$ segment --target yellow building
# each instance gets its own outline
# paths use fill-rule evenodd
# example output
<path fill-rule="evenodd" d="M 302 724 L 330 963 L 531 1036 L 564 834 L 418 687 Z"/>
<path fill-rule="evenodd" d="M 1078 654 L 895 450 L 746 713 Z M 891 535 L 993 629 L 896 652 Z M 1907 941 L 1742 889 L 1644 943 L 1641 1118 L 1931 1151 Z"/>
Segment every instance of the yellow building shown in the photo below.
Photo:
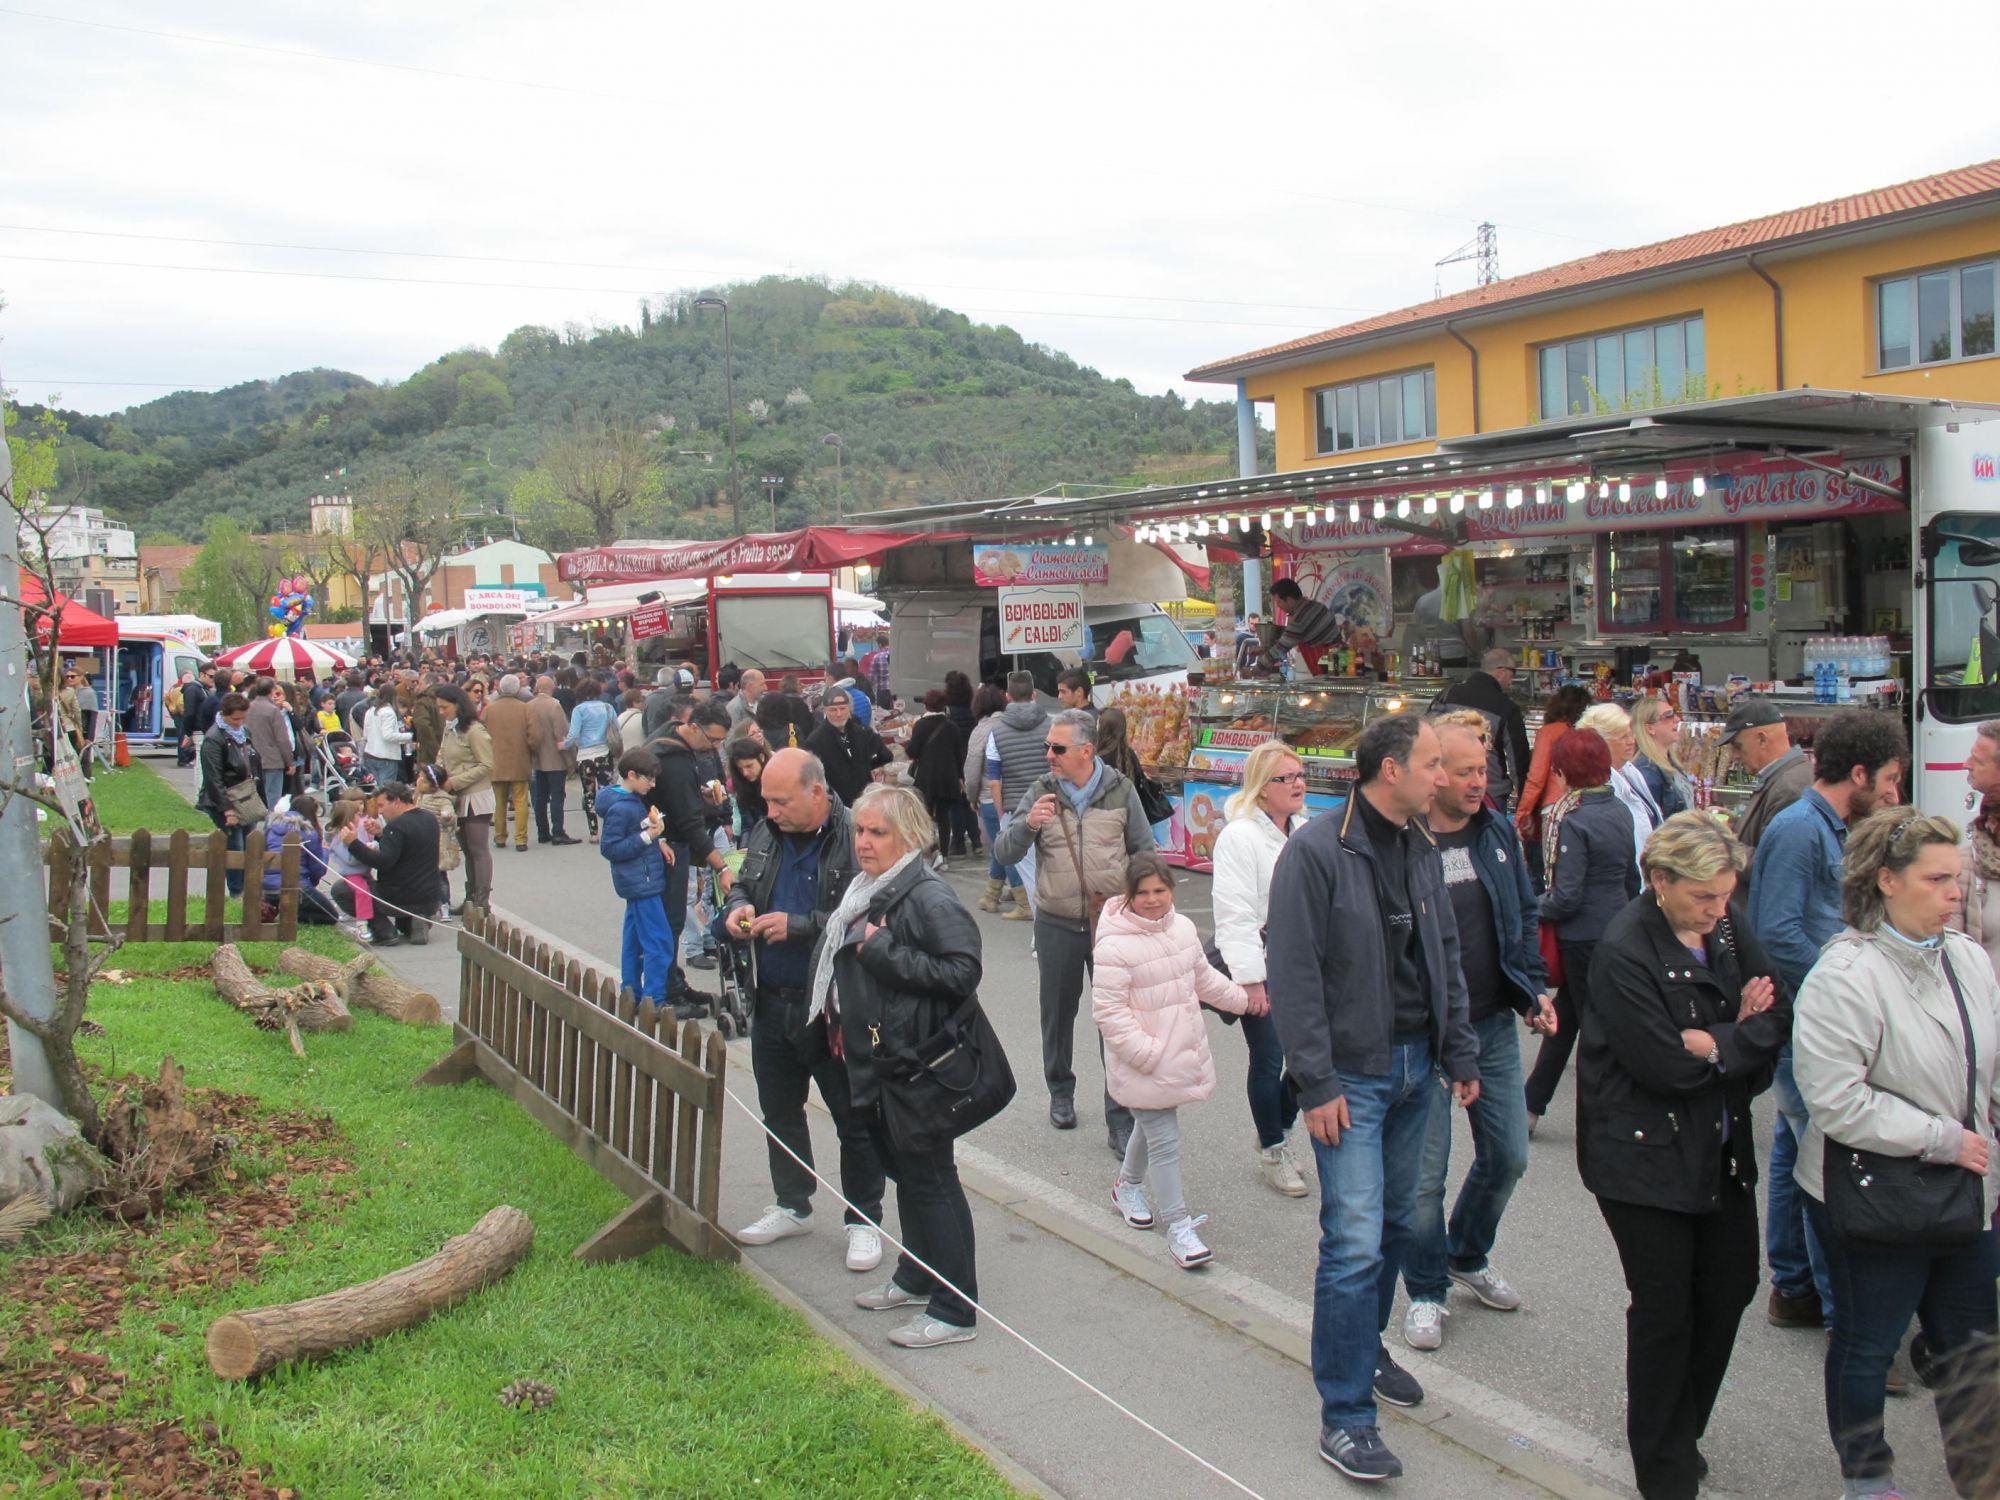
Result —
<path fill-rule="evenodd" d="M 1995 341 L 1996 279 L 2000 279 L 2000 160 L 1630 250 L 1612 250 L 1198 367 L 1189 380 L 1239 383 L 1243 395 L 1273 407 L 1279 470 L 1430 453 L 1436 441 L 1591 412 L 1802 387 L 1990 401 L 2000 400 L 2000 364 Z"/>

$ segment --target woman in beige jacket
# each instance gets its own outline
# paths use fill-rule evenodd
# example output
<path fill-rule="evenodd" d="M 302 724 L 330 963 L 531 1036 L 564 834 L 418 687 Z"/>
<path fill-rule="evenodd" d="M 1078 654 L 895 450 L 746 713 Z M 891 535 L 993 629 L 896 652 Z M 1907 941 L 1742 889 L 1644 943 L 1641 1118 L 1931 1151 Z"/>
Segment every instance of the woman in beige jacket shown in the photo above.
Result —
<path fill-rule="evenodd" d="M 1992 1341 L 2000 1327 L 2000 1246 L 1992 1222 L 2000 1187 L 1995 1171 L 1993 1112 L 2000 1107 L 2000 988 L 1982 947 L 1946 926 L 1959 899 L 1959 830 L 1951 821 L 1905 806 L 1878 811 L 1849 834 L 1842 892 L 1846 928 L 1827 944 L 1798 995 L 1793 1036 L 1795 1078 L 1812 1122 L 1800 1146 L 1795 1174 L 1827 1259 L 1836 1309 L 1825 1374 L 1828 1425 L 1850 1497 L 1893 1490 L 1893 1455 L 1883 1435 L 1884 1378 L 1913 1315 L 1919 1319 L 1939 1371 L 1932 1379 L 1949 1468 L 1961 1494 L 1971 1494 L 1978 1467 L 1977 1440 L 1959 1421 L 1971 1395 L 1991 1380 Z M 1976 1173 L 1983 1179 L 1983 1229 L 1964 1247 L 1903 1247 L 1846 1237 L 1836 1232 L 1825 1205 L 1826 1158 L 1839 1159 L 1845 1147 Z M 1971 1378 L 1969 1355 L 1989 1366 L 1983 1380 Z"/>

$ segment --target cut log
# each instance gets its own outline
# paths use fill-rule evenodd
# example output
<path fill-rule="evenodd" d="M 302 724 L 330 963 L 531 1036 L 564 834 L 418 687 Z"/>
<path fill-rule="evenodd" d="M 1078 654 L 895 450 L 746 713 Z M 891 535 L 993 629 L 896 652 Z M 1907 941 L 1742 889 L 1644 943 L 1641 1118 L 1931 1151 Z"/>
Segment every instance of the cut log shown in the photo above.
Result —
<path fill-rule="evenodd" d="M 253 1018 L 261 1028 L 286 1031 L 295 1054 L 304 1055 L 300 1032 L 329 1032 L 349 1030 L 353 1018 L 341 996 L 330 984 L 313 980 L 284 990 L 273 991 L 258 981 L 234 944 L 222 944 L 213 953 L 210 966 L 216 990 L 226 1001 Z"/>
<path fill-rule="evenodd" d="M 337 961 L 291 946 L 280 953 L 279 966 L 284 972 L 302 978 L 331 984 L 351 1008 L 370 1010 L 402 1023 L 418 1025 L 441 1024 L 442 1005 L 434 994 L 409 985 L 377 966 L 374 954 L 364 953 L 344 965 Z"/>
<path fill-rule="evenodd" d="M 531 1250 L 535 1228 L 526 1215 L 509 1205 L 490 1210 L 469 1232 L 450 1240 L 434 1255 L 369 1282 L 307 1300 L 224 1315 L 210 1326 L 206 1339 L 207 1358 L 215 1375 L 227 1379 L 251 1379 L 290 1361 L 317 1358 L 418 1323 L 505 1275 Z"/>

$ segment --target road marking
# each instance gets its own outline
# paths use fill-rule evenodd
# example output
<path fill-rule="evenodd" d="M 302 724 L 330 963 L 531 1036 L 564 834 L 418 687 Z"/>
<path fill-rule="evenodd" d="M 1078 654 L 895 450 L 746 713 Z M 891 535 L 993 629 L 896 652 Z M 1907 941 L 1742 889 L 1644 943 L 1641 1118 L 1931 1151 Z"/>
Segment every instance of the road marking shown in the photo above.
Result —
<path fill-rule="evenodd" d="M 1498 1429 L 1514 1445 L 1542 1451 L 1626 1490 L 1635 1485 L 1628 1453 L 1606 1445 L 1585 1430 L 1534 1409 L 1508 1395 L 1427 1359 L 1417 1365 L 1426 1391 Z M 1091 1203 L 961 1139 L 954 1147 L 960 1163 L 1020 1194 L 1056 1210 L 1080 1224 L 1095 1229 L 1103 1217 Z M 1201 1275 L 1202 1288 L 1233 1298 L 1298 1334 L 1310 1337 L 1312 1306 L 1252 1276 L 1211 1262 Z"/>

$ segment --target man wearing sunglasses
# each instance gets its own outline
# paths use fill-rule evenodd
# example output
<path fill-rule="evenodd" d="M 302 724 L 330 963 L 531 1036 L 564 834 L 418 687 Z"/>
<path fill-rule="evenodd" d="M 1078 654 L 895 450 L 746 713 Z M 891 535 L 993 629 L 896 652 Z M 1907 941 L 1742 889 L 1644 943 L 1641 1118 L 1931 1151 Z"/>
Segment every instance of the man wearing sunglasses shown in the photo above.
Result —
<path fill-rule="evenodd" d="M 1035 851 L 1035 936 L 1045 1077 L 1050 1091 L 1050 1118 L 1056 1129 L 1075 1129 L 1073 1046 L 1075 1025 L 1099 913 L 1108 898 L 1121 892 L 1130 857 L 1155 848 L 1137 791 L 1129 778 L 1096 757 L 1096 721 L 1083 710 L 1066 710 L 1050 718 L 1044 748 L 1048 771 L 1032 783 L 1002 828 L 994 855 L 1003 864 L 1018 864 L 1031 848 Z M 1105 1093 L 1104 1099 L 1109 1145 L 1121 1157 L 1132 1128 L 1131 1113 Z"/>

